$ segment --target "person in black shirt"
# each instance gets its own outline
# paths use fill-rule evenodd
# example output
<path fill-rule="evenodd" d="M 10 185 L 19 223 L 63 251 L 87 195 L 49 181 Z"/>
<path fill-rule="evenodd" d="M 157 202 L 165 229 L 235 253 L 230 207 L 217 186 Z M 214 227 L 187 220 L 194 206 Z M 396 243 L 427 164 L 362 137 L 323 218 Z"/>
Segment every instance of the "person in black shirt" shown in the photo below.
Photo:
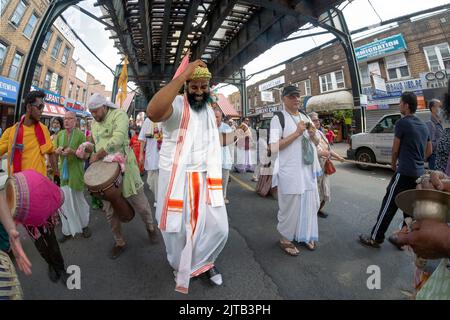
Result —
<path fill-rule="evenodd" d="M 398 209 L 395 200 L 397 194 L 406 190 L 415 189 L 417 178 L 424 174 L 424 160 L 428 158 L 432 153 L 432 145 L 428 129 L 425 123 L 415 116 L 417 105 L 417 98 L 415 94 L 411 92 L 404 92 L 401 97 L 400 102 L 400 111 L 403 116 L 395 125 L 395 136 L 392 149 L 392 158 L 391 165 L 392 169 L 395 173 L 390 182 L 387 188 L 377 220 L 370 235 L 360 235 L 359 238 L 360 243 L 370 247 L 379 248 L 385 237 L 385 233 Z M 393 234 L 388 240 L 400 249 L 402 248 L 397 241 L 397 234 Z M 404 214 L 405 218 L 409 215 Z"/>

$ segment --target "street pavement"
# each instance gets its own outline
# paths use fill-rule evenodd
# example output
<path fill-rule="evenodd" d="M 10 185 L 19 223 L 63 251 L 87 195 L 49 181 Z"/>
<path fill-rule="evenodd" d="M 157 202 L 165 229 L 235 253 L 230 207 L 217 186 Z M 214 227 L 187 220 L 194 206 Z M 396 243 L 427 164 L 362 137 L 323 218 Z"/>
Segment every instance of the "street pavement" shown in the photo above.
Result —
<path fill-rule="evenodd" d="M 151 245 L 142 222 L 138 216 L 131 222 L 122 226 L 127 245 L 126 250 L 117 260 L 111 260 L 108 256 L 113 244 L 112 236 L 102 210 L 91 210 L 90 226 L 93 234 L 89 239 L 77 237 L 60 245 L 67 265 L 78 265 L 81 271 L 81 289 L 68 290 L 62 283 L 51 283 L 47 275 L 47 266 L 37 252 L 24 230 L 20 228 L 25 249 L 33 264 L 33 274 L 30 278 L 18 273 L 26 299 L 199 299 L 247 299 L 251 300 L 272 299 L 409 299 L 413 277 L 413 257 L 411 253 L 400 251 L 386 241 L 380 249 L 365 248 L 356 242 L 359 232 L 369 232 L 375 223 L 379 208 L 392 172 L 384 169 L 361 171 L 353 165 L 335 162 L 337 171 L 332 177 L 332 200 L 325 208 L 328 218 L 319 220 L 319 237 L 318 248 L 312 252 L 300 247 L 300 255 L 296 257 L 287 256 L 277 245 L 279 236 L 276 230 L 278 203 L 271 198 L 262 198 L 250 189 L 256 186 L 251 180 L 251 174 L 233 174 L 228 193 L 229 238 L 227 244 L 216 262 L 217 267 L 223 274 L 224 284 L 220 287 L 213 287 L 203 278 L 192 280 L 188 296 L 174 291 L 175 284 L 172 271 L 166 259 L 164 246 L 161 236 L 157 245 Z M 367 282 L 369 277 L 368 268 L 374 265 L 380 267 L 380 289 L 368 289 Z M 401 224 L 401 215 L 399 211 L 389 228 L 387 236 Z M 345 156 L 346 144 L 335 144 L 335 150 Z M 151 204 L 153 199 L 147 189 Z M 57 229 L 60 236 L 60 225 Z"/>

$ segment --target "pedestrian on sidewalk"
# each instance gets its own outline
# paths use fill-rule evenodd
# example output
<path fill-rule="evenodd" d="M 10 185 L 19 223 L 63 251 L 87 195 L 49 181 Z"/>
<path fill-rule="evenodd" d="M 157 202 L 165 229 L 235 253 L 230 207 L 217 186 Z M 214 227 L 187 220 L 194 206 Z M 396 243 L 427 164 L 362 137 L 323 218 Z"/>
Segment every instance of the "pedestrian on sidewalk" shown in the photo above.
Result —
<path fill-rule="evenodd" d="M 431 113 L 431 117 L 429 121 L 426 122 L 429 131 L 430 137 L 432 144 L 432 155 L 427 159 L 429 168 L 431 170 L 436 170 L 436 164 L 437 146 L 439 142 L 444 130 L 442 124 L 443 110 L 441 109 L 442 105 L 438 99 L 432 99 L 429 103 L 429 109 Z"/>
<path fill-rule="evenodd" d="M 90 98 L 88 102 L 89 110 L 95 120 L 92 126 L 92 137 L 95 144 L 95 152 L 90 157 L 91 164 L 97 161 L 101 161 L 108 155 L 119 153 L 125 158 L 125 169 L 121 191 L 124 198 L 126 198 L 136 213 L 140 215 L 152 245 L 157 243 L 158 232 L 153 217 L 151 207 L 144 192 L 144 186 L 133 150 L 129 147 L 128 132 L 128 117 L 125 111 L 121 110 L 114 104 L 98 93 L 94 93 Z M 103 200 L 103 209 L 106 213 L 106 217 L 110 225 L 114 240 L 114 244 L 110 254 L 110 259 L 116 259 L 125 251 L 126 245 L 121 229 L 122 225 L 118 217 L 115 213 L 110 201 Z"/>
<path fill-rule="evenodd" d="M 161 123 L 154 123 L 147 117 L 144 121 L 142 128 L 139 134 L 139 140 L 141 141 L 140 154 L 139 156 L 140 162 L 144 164 L 144 168 L 147 172 L 147 183 L 151 192 L 153 193 L 154 198 L 154 202 L 153 204 L 155 208 L 157 207 L 158 191 L 159 165 L 159 154 L 162 142 L 163 136 Z"/>
<path fill-rule="evenodd" d="M 47 177 L 47 169 L 45 156 L 48 156 L 50 165 L 54 172 L 58 171 L 54 149 L 48 128 L 40 121 L 45 104 L 44 99 L 47 95 L 42 91 L 32 91 L 26 95 L 24 102 L 24 106 L 26 113 L 20 121 L 5 131 L 0 140 L 0 156 L 8 152 L 8 174 L 10 175 L 28 169 L 32 169 Z M 60 250 L 58 242 L 55 235 L 53 222 L 49 220 L 47 225 L 38 228 L 26 227 L 27 231 L 31 237 L 35 246 L 42 257 L 48 263 L 48 274 L 51 281 L 56 282 L 61 279 L 65 286 L 68 277 L 65 266 L 64 260 Z M 9 243 L 6 238 L 3 247 L 9 247 Z M 4 227 L 0 223 L 0 229 Z"/>
<path fill-rule="evenodd" d="M 374 248 L 379 248 L 385 237 L 385 233 L 388 228 L 398 209 L 395 199 L 398 194 L 406 190 L 414 189 L 416 186 L 416 179 L 424 173 L 424 161 L 432 154 L 432 146 L 428 129 L 425 123 L 415 116 L 417 108 L 417 96 L 412 92 L 403 92 L 400 99 L 400 111 L 403 117 L 395 123 L 395 136 L 392 149 L 391 169 L 395 172 L 388 186 L 375 224 L 372 229 L 370 235 L 360 235 L 359 240 L 361 244 Z M 397 242 L 397 232 L 389 237 L 389 241 L 400 249 L 402 248 Z M 408 217 L 407 213 L 403 213 L 404 218 Z M 405 221 L 402 228 L 406 228 Z"/>
<path fill-rule="evenodd" d="M 330 174 L 326 172 L 325 165 L 327 161 L 331 161 L 331 159 L 336 159 L 343 163 L 344 158 L 332 150 L 330 143 L 321 129 L 321 122 L 317 113 L 313 112 L 308 115 L 317 129 L 320 140 L 319 144 L 317 147 L 318 156 L 322 171 L 322 175 L 317 178 L 318 182 L 318 187 L 320 199 L 320 206 L 317 215 L 322 218 L 327 218 L 328 214 L 322 211 L 326 203 L 330 201 L 331 197 L 331 187 Z"/>
<path fill-rule="evenodd" d="M 284 88 L 282 94 L 283 110 L 272 118 L 270 125 L 270 147 L 272 153 L 278 153 L 279 160 L 278 181 L 278 201 L 279 207 L 277 228 L 281 236 L 279 244 L 283 251 L 292 256 L 298 256 L 299 250 L 291 241 L 303 243 L 309 250 L 315 250 L 318 239 L 318 227 L 317 214 L 320 204 L 317 182 L 317 176 L 321 175 L 321 170 L 316 149 L 320 138 L 314 125 L 306 114 L 299 111 L 300 103 L 300 93 L 298 87 L 289 85 Z"/>
<path fill-rule="evenodd" d="M 187 55 L 181 65 L 183 70 L 178 70 L 174 78 L 154 95 L 147 108 L 147 114 L 152 121 L 162 123 L 164 138 L 160 154 L 160 162 L 158 200 L 156 216 L 165 242 L 168 260 L 174 271 L 176 285 L 175 290 L 182 293 L 188 293 L 190 278 L 205 274 L 214 285 L 222 285 L 223 279 L 216 265 L 216 260 L 226 244 L 228 236 L 228 218 L 222 188 L 222 145 L 216 119 L 209 100 L 211 74 L 203 61 L 197 60 L 188 64 Z M 185 89 L 184 97 L 178 94 L 183 85 Z"/>
<path fill-rule="evenodd" d="M 55 151 L 59 158 L 59 167 L 60 185 L 64 195 L 64 202 L 62 206 L 62 212 L 60 216 L 62 224 L 62 232 L 63 236 L 58 241 L 62 243 L 72 238 L 77 234 L 81 234 L 86 238 L 91 237 L 91 232 L 88 226 L 90 210 L 88 203 L 86 201 L 83 193 L 85 188 L 84 179 L 84 159 L 77 157 L 76 152 L 80 145 L 86 141 L 86 136 L 81 130 L 75 127 L 76 121 L 76 113 L 69 111 L 64 114 L 64 129 L 56 134 L 53 140 Z"/>

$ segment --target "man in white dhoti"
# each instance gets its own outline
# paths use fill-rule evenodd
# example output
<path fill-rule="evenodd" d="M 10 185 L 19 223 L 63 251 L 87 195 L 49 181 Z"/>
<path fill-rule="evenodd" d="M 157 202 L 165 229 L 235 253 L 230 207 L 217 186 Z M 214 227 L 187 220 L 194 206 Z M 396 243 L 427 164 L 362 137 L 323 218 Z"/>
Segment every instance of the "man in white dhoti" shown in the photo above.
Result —
<path fill-rule="evenodd" d="M 244 139 L 241 139 L 237 142 L 236 157 L 237 158 L 235 166 L 235 170 L 240 173 L 251 172 L 255 171 L 256 162 L 257 158 L 256 143 L 256 131 L 250 127 L 250 122 L 249 118 L 245 118 L 240 127 L 244 130 L 245 134 Z"/>
<path fill-rule="evenodd" d="M 221 143 L 214 113 L 208 101 L 210 74 L 203 61 L 197 60 L 190 64 L 168 84 L 155 94 L 147 108 L 147 114 L 153 122 L 162 122 L 163 138 L 160 154 L 158 193 L 156 216 L 165 242 L 168 261 L 174 270 L 176 277 L 176 291 L 187 294 L 190 278 L 206 273 L 213 284 L 222 285 L 222 277 L 215 265 L 215 261 L 225 245 L 228 235 L 228 219 L 222 189 L 222 174 Z M 186 84 L 185 96 L 178 95 L 179 90 Z"/>
<path fill-rule="evenodd" d="M 162 140 L 161 124 L 153 122 L 147 117 L 144 122 L 141 130 L 139 134 L 139 140 L 142 141 L 140 151 L 140 163 L 144 163 L 144 168 L 147 172 L 147 183 L 150 189 L 154 196 L 154 208 L 157 204 L 157 199 L 159 164 L 159 152 Z M 144 148 L 145 150 L 145 156 L 144 153 Z"/>
<path fill-rule="evenodd" d="M 272 118 L 270 126 L 270 145 L 272 152 L 279 152 L 278 185 L 278 201 L 279 207 L 277 228 L 282 237 L 279 243 L 281 247 L 287 254 L 294 256 L 299 255 L 299 250 L 292 242 L 293 240 L 305 244 L 309 250 L 314 250 L 316 246 L 315 242 L 318 241 L 318 230 L 317 213 L 320 204 L 317 186 L 317 177 L 321 174 L 321 170 L 316 151 L 316 146 L 319 142 L 317 131 L 307 115 L 299 111 L 300 99 L 300 92 L 296 86 L 288 86 L 283 89 L 283 111 Z"/>
<path fill-rule="evenodd" d="M 64 130 L 60 131 L 54 136 L 53 143 L 55 147 L 55 153 L 59 156 L 60 182 L 61 188 L 64 193 L 64 202 L 61 209 L 62 237 L 59 241 L 64 242 L 74 236 L 78 233 L 82 233 L 85 238 L 91 237 L 91 232 L 88 227 L 89 219 L 89 206 L 85 199 L 83 192 L 85 187 L 84 180 L 84 159 L 79 158 L 76 154 L 78 147 L 86 141 L 85 134 L 79 129 L 75 127 L 77 119 L 75 112 L 67 111 L 64 116 Z"/>

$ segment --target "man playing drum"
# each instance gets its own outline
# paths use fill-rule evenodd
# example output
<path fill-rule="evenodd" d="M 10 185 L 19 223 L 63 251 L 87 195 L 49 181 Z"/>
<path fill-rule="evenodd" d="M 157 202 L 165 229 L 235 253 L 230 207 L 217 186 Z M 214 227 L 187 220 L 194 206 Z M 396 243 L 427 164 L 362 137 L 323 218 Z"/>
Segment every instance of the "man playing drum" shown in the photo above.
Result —
<path fill-rule="evenodd" d="M 197 60 L 188 65 L 184 71 L 153 96 L 147 108 L 147 114 L 153 122 L 162 122 L 163 140 L 160 152 L 158 195 L 156 216 L 166 245 L 167 257 L 176 277 L 176 292 L 188 293 L 189 279 L 205 272 L 214 285 L 222 285 L 222 277 L 214 263 L 226 243 L 228 235 L 228 219 L 222 191 L 222 177 L 221 144 L 214 113 L 209 102 L 209 82 L 211 75 L 203 61 Z M 186 92 L 184 97 L 177 94 L 186 82 Z"/>
<path fill-rule="evenodd" d="M 65 200 L 62 209 L 61 219 L 63 237 L 58 241 L 64 242 L 74 236 L 78 233 L 82 233 L 85 238 L 90 237 L 92 231 L 88 228 L 89 218 L 89 206 L 84 197 L 83 191 L 85 187 L 83 178 L 84 172 L 84 160 L 75 155 L 79 146 L 86 141 L 85 134 L 79 129 L 75 127 L 77 119 L 75 112 L 67 111 L 64 116 L 64 130 L 58 132 L 55 137 L 53 143 L 56 149 L 55 152 L 59 157 L 60 179 L 60 186 L 64 193 Z"/>
<path fill-rule="evenodd" d="M 134 153 L 129 147 L 128 128 L 128 116 L 124 111 L 117 108 L 117 106 L 98 93 L 94 93 L 88 101 L 88 106 L 92 115 L 95 120 L 92 126 L 92 137 L 95 144 L 95 151 L 90 158 L 90 164 L 101 160 L 109 154 L 120 153 L 126 157 L 125 170 L 123 181 L 122 194 L 128 201 L 136 212 L 140 214 L 152 243 L 157 243 L 157 230 L 153 220 L 151 208 L 144 192 L 144 187 Z M 107 219 L 110 224 L 115 243 L 111 253 L 111 258 L 115 259 L 125 250 L 125 243 L 121 231 L 121 224 L 118 216 L 116 216 L 110 202 L 104 200 L 103 203 Z"/>
<path fill-rule="evenodd" d="M 44 107 L 44 99 L 46 95 L 43 91 L 32 91 L 26 96 L 24 101 L 26 113 L 19 123 L 7 129 L 0 139 L 0 158 L 4 153 L 8 152 L 8 171 L 9 175 L 28 169 L 32 169 L 47 177 L 47 170 L 45 160 L 45 155 L 49 155 L 49 161 L 54 172 L 57 172 L 57 167 L 53 144 L 50 138 L 50 134 L 46 126 L 40 122 L 40 120 Z M 64 285 L 68 276 L 65 270 L 64 260 L 61 253 L 55 234 L 53 225 L 50 222 L 47 226 L 36 228 L 26 228 L 32 238 L 37 249 L 49 266 L 49 276 L 52 281 L 57 282 L 61 278 Z"/>

